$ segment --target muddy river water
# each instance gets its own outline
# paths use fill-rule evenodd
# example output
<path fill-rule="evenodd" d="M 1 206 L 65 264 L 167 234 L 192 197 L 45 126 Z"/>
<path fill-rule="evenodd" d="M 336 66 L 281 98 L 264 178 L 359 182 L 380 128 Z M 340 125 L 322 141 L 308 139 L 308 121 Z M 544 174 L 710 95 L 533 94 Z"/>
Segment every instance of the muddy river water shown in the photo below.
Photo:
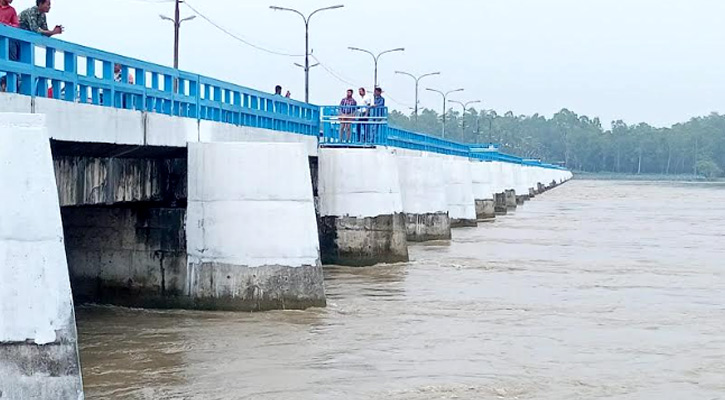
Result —
<path fill-rule="evenodd" d="M 362 269 L 326 268 L 328 308 L 251 314 L 177 311 L 154 311 L 90 306 L 77 309 L 84 383 L 88 399 L 690 399 L 725 399 L 725 184 L 709 184 L 573 181 L 527 203 L 513 214 L 475 228 L 455 230 L 452 242 L 410 246 L 411 263 Z"/>

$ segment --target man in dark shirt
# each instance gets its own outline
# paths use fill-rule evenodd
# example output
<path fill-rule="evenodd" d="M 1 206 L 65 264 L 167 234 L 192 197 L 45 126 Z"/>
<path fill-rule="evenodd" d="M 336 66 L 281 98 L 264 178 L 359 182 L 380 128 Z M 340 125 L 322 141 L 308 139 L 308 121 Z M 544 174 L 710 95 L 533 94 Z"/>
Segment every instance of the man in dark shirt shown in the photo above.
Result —
<path fill-rule="evenodd" d="M 341 125 L 340 126 L 340 142 L 344 141 L 349 142 L 351 138 L 351 121 L 353 120 L 356 109 L 357 103 L 353 96 L 353 90 L 349 89 L 346 96 L 340 103 L 340 113 L 339 117 Z"/>
<path fill-rule="evenodd" d="M 373 105 L 370 112 L 371 116 L 374 121 L 371 131 L 370 139 L 371 143 L 375 143 L 379 139 L 378 135 L 379 131 L 378 128 L 383 125 L 382 123 L 385 119 L 386 115 L 385 100 L 382 96 L 382 89 L 378 86 L 374 91 Z"/>
<path fill-rule="evenodd" d="M 47 25 L 46 14 L 51 10 L 51 0 L 36 0 L 36 6 L 32 7 L 21 12 L 19 19 L 19 27 L 22 29 L 42 34 L 49 37 L 63 33 L 63 26 L 57 25 L 53 30 L 49 30 Z"/>

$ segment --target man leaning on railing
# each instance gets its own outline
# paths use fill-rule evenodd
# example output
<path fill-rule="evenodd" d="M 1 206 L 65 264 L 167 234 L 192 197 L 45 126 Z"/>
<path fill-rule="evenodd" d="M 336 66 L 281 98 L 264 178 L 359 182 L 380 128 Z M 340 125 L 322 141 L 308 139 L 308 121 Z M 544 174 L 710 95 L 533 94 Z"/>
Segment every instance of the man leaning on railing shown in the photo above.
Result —
<path fill-rule="evenodd" d="M 49 37 L 63 33 L 64 29 L 61 25 L 56 25 L 54 29 L 49 30 L 47 25 L 46 14 L 51 10 L 51 0 L 36 0 L 36 6 L 32 7 L 21 12 L 19 19 L 19 27 L 22 29 L 42 34 Z"/>

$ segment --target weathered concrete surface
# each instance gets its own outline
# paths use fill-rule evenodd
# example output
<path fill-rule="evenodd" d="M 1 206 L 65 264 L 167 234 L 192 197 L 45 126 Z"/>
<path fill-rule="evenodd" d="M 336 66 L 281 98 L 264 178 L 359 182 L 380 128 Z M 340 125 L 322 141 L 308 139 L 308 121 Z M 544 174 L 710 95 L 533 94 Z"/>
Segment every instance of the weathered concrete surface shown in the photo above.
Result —
<path fill-rule="evenodd" d="M 515 190 L 506 190 L 505 193 L 506 205 L 509 210 L 515 210 L 517 207 L 517 196 Z"/>
<path fill-rule="evenodd" d="M 323 263 L 350 266 L 371 266 L 376 264 L 385 263 L 408 262 L 406 218 L 404 213 L 396 213 L 392 215 L 384 215 L 373 217 L 348 217 L 326 216 L 321 217 L 319 224 L 319 231 L 321 243 Z"/>
<path fill-rule="evenodd" d="M 196 308 L 238 310 L 299 309 L 325 305 L 324 285 L 320 260 L 316 221 L 308 154 L 304 145 L 288 143 L 191 143 L 188 150 L 189 164 L 189 192 L 187 216 L 187 285 L 185 293 Z"/>
<path fill-rule="evenodd" d="M 408 241 L 419 242 L 431 240 L 446 240 L 451 238 L 451 230 L 446 193 L 446 187 L 443 166 L 443 158 L 419 151 L 397 149 L 396 154 L 399 171 L 403 210 L 406 215 L 408 237 Z"/>
<path fill-rule="evenodd" d="M 345 148 L 322 148 L 319 152 L 319 195 L 320 217 L 318 223 L 322 263 L 355 266 L 367 266 L 383 262 L 395 262 L 408 261 L 406 218 L 403 212 L 398 165 L 395 157 L 390 150 L 382 148 L 349 149 Z"/>
<path fill-rule="evenodd" d="M 487 220 L 494 219 L 496 215 L 495 206 L 495 200 L 485 199 L 487 200 L 476 200 L 476 212 L 478 220 Z"/>
<path fill-rule="evenodd" d="M 57 140 L 81 142 L 146 145 L 145 134 L 145 120 L 144 113 L 138 111 L 128 110 L 62 101 L 46 98 L 36 97 L 34 113 L 46 114 L 50 137 Z"/>
<path fill-rule="evenodd" d="M 505 192 L 503 193 L 496 193 L 494 203 L 495 201 L 495 211 L 496 215 L 506 215 L 508 212 L 508 208 L 506 198 L 506 194 Z"/>
<path fill-rule="evenodd" d="M 189 263 L 190 285 L 192 285 L 193 296 L 185 298 L 188 303 L 182 303 L 183 308 L 209 310 L 252 311 L 305 309 L 311 307 L 324 307 L 326 303 L 324 292 L 324 277 L 320 265 L 291 266 L 269 265 L 254 267 L 212 262 Z"/>
<path fill-rule="evenodd" d="M 142 203 L 112 207 L 64 207 L 62 213 L 69 267 L 74 297 L 78 303 L 96 303 L 148 308 L 169 307 L 177 303 L 182 304 L 187 283 L 185 223 L 186 209 L 155 207 Z"/>
<path fill-rule="evenodd" d="M 42 115 L 12 114 L 3 113 L 0 117 L 0 219 L 0 389 L 3 399 L 83 399 L 83 392 L 78 355 L 74 312 L 65 254 L 63 234 L 48 134 L 45 128 L 45 119 Z"/>
<path fill-rule="evenodd" d="M 55 169 L 61 206 L 78 205 L 94 205 L 133 202 L 156 202 L 171 203 L 186 199 L 186 159 L 166 159 L 99 157 L 61 157 L 54 158 Z"/>
<path fill-rule="evenodd" d="M 450 218 L 447 212 L 436 213 L 414 214 L 406 213 L 407 236 L 407 240 L 411 242 L 422 242 L 436 240 L 451 240 L 451 223 Z"/>

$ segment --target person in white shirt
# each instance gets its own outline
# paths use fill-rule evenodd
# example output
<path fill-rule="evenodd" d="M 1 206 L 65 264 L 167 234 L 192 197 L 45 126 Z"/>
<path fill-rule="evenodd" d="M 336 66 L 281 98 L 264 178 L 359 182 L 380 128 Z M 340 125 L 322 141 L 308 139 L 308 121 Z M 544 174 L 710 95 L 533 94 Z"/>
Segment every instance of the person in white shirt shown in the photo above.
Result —
<path fill-rule="evenodd" d="M 358 141 L 364 143 L 366 140 L 366 136 L 369 129 L 368 125 L 370 108 L 373 104 L 373 99 L 371 95 L 367 93 L 365 88 L 361 87 L 359 90 L 359 97 L 357 101 L 358 107 L 357 117 L 358 115 L 357 133 Z"/>

